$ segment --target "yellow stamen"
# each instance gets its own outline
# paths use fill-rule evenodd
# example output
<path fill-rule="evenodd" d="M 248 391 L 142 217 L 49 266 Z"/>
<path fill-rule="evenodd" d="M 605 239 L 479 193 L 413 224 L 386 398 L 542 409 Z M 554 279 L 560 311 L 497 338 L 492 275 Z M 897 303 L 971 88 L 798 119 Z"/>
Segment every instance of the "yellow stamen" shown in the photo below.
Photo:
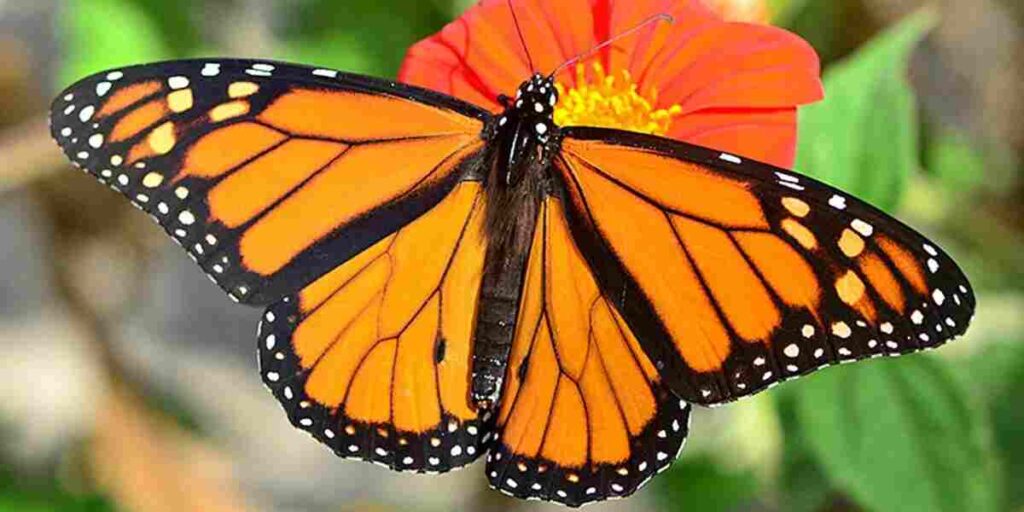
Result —
<path fill-rule="evenodd" d="M 581 64 L 576 66 L 576 88 L 569 89 L 560 82 L 555 84 L 560 98 L 554 112 L 554 122 L 560 126 L 591 126 L 613 128 L 663 136 L 668 132 L 673 118 L 683 111 L 677 103 L 666 108 L 657 109 L 657 90 L 652 87 L 645 95 L 638 91 L 638 87 L 627 70 L 622 70 L 617 74 L 607 75 L 601 63 L 593 63 L 594 79 L 592 83 L 587 77 L 586 68 Z"/>

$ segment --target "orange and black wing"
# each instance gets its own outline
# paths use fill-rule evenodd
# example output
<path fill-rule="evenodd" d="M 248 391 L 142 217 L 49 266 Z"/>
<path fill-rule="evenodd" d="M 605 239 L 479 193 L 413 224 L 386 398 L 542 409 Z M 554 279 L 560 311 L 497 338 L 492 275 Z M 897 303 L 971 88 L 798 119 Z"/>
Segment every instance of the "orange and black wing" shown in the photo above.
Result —
<path fill-rule="evenodd" d="M 529 256 L 503 394 L 497 417 L 498 439 L 488 455 L 486 472 L 494 488 L 520 498 L 537 498 L 575 506 L 604 499 L 629 495 L 675 459 L 688 433 L 690 406 L 671 392 L 611 299 L 603 294 L 571 232 L 561 199 L 549 195 L 543 202 Z"/>
<path fill-rule="evenodd" d="M 373 461 L 401 471 L 442 472 L 474 461 L 491 439 L 487 424 L 469 404 L 471 344 L 485 251 L 482 228 L 484 198 L 480 182 L 466 181 L 429 211 L 302 289 L 268 308 L 260 324 L 259 359 L 263 381 L 281 402 L 293 424 L 329 446 L 339 456 Z"/>
<path fill-rule="evenodd" d="M 487 114 L 473 106 L 436 93 L 381 80 L 329 70 L 261 61 L 213 59 L 169 62 L 125 68 L 88 77 L 68 88 L 54 102 L 51 114 L 51 133 L 73 162 L 150 214 L 202 267 L 206 273 L 237 301 L 266 305 L 301 288 L 432 208 L 467 176 L 481 149 L 480 133 Z"/>
<path fill-rule="evenodd" d="M 400 470 L 443 471 L 474 461 L 490 438 L 468 401 L 470 342 L 483 259 L 480 221 L 484 206 L 477 169 L 483 144 L 479 134 L 488 115 L 477 108 L 436 93 L 366 77 L 287 64 L 239 60 L 195 60 L 132 67 L 88 77 L 68 89 L 55 101 L 51 118 L 53 135 L 72 161 L 149 213 L 236 301 L 269 305 L 260 325 L 259 356 L 262 376 L 294 423 L 343 456 L 375 461 Z"/>
<path fill-rule="evenodd" d="M 905 354 L 938 346 L 966 331 L 976 303 L 967 280 L 955 263 L 933 243 L 883 212 L 810 178 L 731 155 L 655 137 L 603 129 L 575 128 L 567 130 L 557 166 L 568 195 L 566 210 L 573 234 L 600 284 L 670 388 L 690 403 L 713 404 L 733 400 L 829 365 L 877 356 Z"/>

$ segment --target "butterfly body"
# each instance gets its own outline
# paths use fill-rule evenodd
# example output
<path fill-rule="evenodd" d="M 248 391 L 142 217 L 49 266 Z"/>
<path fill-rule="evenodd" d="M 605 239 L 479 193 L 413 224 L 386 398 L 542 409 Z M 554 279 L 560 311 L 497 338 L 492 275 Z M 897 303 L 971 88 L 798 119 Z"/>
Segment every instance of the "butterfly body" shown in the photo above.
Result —
<path fill-rule="evenodd" d="M 558 99 L 549 77 L 533 76 L 499 114 L 429 90 L 332 70 L 251 60 L 206 59 L 137 66 L 90 76 L 69 87 L 52 105 L 51 133 L 72 161 L 149 213 L 216 283 L 240 302 L 266 307 L 258 333 L 260 375 L 293 424 L 346 458 L 370 461 L 401 471 L 442 472 L 464 466 L 487 452 L 486 476 L 503 493 L 572 505 L 629 495 L 673 461 L 688 433 L 691 403 L 710 405 L 732 401 L 832 364 L 932 349 L 966 331 L 976 304 L 965 275 L 936 245 L 890 216 L 812 178 L 715 150 L 637 133 L 598 128 L 554 126 L 551 112 Z"/>
<path fill-rule="evenodd" d="M 483 186 L 489 206 L 484 227 L 488 246 L 481 288 L 480 310 L 474 340 L 474 354 L 472 400 L 479 407 L 486 410 L 498 403 L 512 341 L 529 244 L 535 229 L 537 213 L 544 195 L 552 192 L 555 186 L 551 172 L 551 157 L 558 148 L 558 129 L 553 120 L 554 106 L 557 102 L 557 93 L 552 79 L 536 74 L 518 87 L 515 98 L 503 97 L 504 111 L 492 119 L 491 126 L 484 129 L 482 135 L 488 142 L 489 152 L 483 161 L 488 170 Z"/>

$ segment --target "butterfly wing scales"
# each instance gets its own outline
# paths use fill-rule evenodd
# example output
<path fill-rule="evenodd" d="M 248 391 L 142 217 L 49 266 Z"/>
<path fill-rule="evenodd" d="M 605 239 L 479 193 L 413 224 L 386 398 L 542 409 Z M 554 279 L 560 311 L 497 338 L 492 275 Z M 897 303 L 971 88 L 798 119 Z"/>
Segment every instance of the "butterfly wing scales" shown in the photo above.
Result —
<path fill-rule="evenodd" d="M 51 114 L 52 135 L 73 162 L 153 216 L 223 289 L 243 303 L 266 304 L 308 283 L 434 206 L 460 181 L 478 153 L 484 111 L 438 94 L 371 78 L 294 65 L 243 60 L 193 60 L 131 67 L 88 77 L 68 88 L 54 103 Z"/>
<path fill-rule="evenodd" d="M 561 201 L 550 196 L 545 199 L 530 250 L 517 325 L 497 420 L 499 437 L 488 458 L 487 471 L 492 487 L 519 498 L 538 498 L 574 506 L 632 493 L 672 461 L 682 446 L 688 430 L 689 406 L 668 390 L 618 312 L 599 289 L 569 231 Z"/>
<path fill-rule="evenodd" d="M 481 454 L 490 438 L 488 427 L 469 404 L 471 342 L 484 255 L 482 234 L 483 196 L 478 181 L 458 184 L 453 192 L 427 213 L 302 289 L 268 308 L 261 323 L 259 359 L 264 382 L 273 391 L 293 423 L 333 449 L 339 456 L 374 461 L 402 471 L 441 472 L 467 464 Z"/>
<path fill-rule="evenodd" d="M 774 167 L 659 138 L 602 129 L 571 128 L 563 142 L 563 156 L 556 166 L 568 189 L 568 212 L 573 232 L 608 296 L 617 298 L 616 305 L 672 389 L 690 402 L 714 404 L 753 394 L 773 384 L 836 363 L 884 355 L 896 355 L 933 348 L 964 332 L 973 313 L 974 299 L 967 280 L 954 262 L 931 242 L 889 216 L 822 183 Z"/>

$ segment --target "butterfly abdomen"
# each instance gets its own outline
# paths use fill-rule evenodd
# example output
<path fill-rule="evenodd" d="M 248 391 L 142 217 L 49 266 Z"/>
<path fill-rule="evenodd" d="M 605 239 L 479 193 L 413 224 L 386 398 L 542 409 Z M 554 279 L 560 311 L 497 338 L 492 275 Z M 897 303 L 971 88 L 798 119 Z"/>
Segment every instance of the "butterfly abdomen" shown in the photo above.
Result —
<path fill-rule="evenodd" d="M 488 266 L 489 270 L 483 277 L 474 336 L 471 396 L 474 405 L 482 409 L 489 409 L 499 401 L 514 333 L 527 252 L 522 250 L 500 265 Z"/>

